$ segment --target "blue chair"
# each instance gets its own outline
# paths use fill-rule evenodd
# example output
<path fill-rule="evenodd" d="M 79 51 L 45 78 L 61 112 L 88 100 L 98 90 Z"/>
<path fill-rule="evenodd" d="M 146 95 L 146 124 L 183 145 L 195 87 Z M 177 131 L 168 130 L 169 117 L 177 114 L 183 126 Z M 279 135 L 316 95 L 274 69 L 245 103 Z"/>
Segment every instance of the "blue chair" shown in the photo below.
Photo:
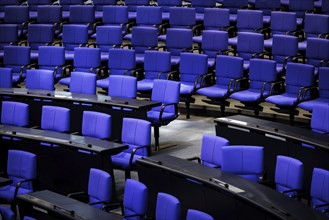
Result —
<path fill-rule="evenodd" d="M 29 105 L 24 103 L 19 102 L 7 101 L 3 101 L 2 104 L 1 120 L 1 124 L 8 125 L 16 126 L 25 127 L 29 125 Z"/>
<path fill-rule="evenodd" d="M 311 127 L 312 131 L 324 134 L 329 134 L 329 105 L 328 103 L 326 104 L 322 104 L 314 105 L 312 113 L 311 122 Z"/>
<path fill-rule="evenodd" d="M 111 5 L 115 5 L 117 4 L 117 0 L 93 0 L 92 2 L 95 8 L 95 20 L 97 21 L 102 20 L 103 16 L 103 7 L 106 6 Z"/>
<path fill-rule="evenodd" d="M 26 87 L 27 89 L 44 90 L 48 90 L 52 91 L 55 90 L 54 83 L 54 79 L 53 72 L 49 70 L 33 69 L 29 69 L 31 70 L 26 70 Z"/>
<path fill-rule="evenodd" d="M 27 0 L 27 4 L 29 7 L 29 16 L 30 20 L 36 20 L 37 18 L 37 10 L 38 6 L 45 5 L 50 5 L 52 4 L 52 0 Z"/>
<path fill-rule="evenodd" d="M 36 179 L 37 175 L 37 156 L 34 154 L 29 152 L 18 150 L 8 150 L 7 172 L 8 178 L 14 181 L 9 185 L 0 188 L 0 201 L 6 203 L 11 203 L 11 208 L 14 212 L 15 205 L 14 201 L 17 196 L 23 194 L 31 193 L 34 189 L 33 187 L 33 183 Z"/>
<path fill-rule="evenodd" d="M 29 7 L 27 6 L 22 6 L 14 5 L 16 6 L 10 5 L 12 6 L 5 6 L 4 12 L 4 23 L 7 24 L 14 24 L 18 25 L 18 36 L 20 37 L 24 37 L 27 33 L 27 25 L 29 21 Z"/>
<path fill-rule="evenodd" d="M 219 105 L 223 116 L 225 113 L 225 105 L 227 105 L 226 99 L 234 92 L 238 91 L 240 87 L 239 83 L 243 78 L 243 59 L 240 57 L 236 57 L 220 55 L 216 57 L 216 81 L 215 85 L 210 86 L 199 89 L 197 92 L 200 95 L 206 96 L 209 100 L 204 100 L 202 101 Z"/>
<path fill-rule="evenodd" d="M 46 130 L 61 132 L 69 132 L 70 130 L 70 109 L 62 107 L 54 106 L 42 106 L 41 125 L 41 129 Z"/>
<path fill-rule="evenodd" d="M 95 9 L 93 5 L 71 5 L 69 9 L 69 23 L 72 24 L 79 24 L 86 25 L 88 29 L 88 35 L 90 36 L 96 32 L 96 25 L 97 23 L 95 21 Z"/>
<path fill-rule="evenodd" d="M 169 194 L 165 193 L 159 192 L 157 196 L 156 207 L 156 219 L 160 219 L 159 220 L 163 219 L 180 220 L 181 218 L 181 205 L 179 200 L 175 197 Z"/>
<path fill-rule="evenodd" d="M 255 182 L 259 182 L 263 176 L 264 168 L 264 148 L 259 146 L 250 146 L 244 145 L 240 146 L 236 145 L 237 146 L 226 146 L 222 147 L 222 163 L 221 170 L 225 172 L 232 173 Z"/>
<path fill-rule="evenodd" d="M 6 46 L 13 45 L 17 44 L 19 40 L 18 35 L 18 26 L 14 24 L 0 24 L 0 60 L 2 60 L 4 55 L 4 47 Z"/>
<path fill-rule="evenodd" d="M 12 76 L 12 69 L 10 68 L 0 68 L 0 76 L 1 74 L 0 81 L 0 87 L 5 88 L 11 88 L 13 87 Z"/>
<path fill-rule="evenodd" d="M 188 209 L 187 213 L 186 220 L 214 220 L 214 218 L 208 214 L 204 212 L 192 209 Z"/>
<path fill-rule="evenodd" d="M 297 15 L 297 23 L 298 25 L 302 25 L 303 24 L 303 20 L 305 16 L 306 12 L 313 12 L 314 10 L 314 0 L 289 0 L 288 6 L 288 10 L 296 13 Z"/>
<path fill-rule="evenodd" d="M 61 6 L 49 5 L 38 5 L 37 8 L 37 23 L 40 24 L 49 24 L 53 26 L 55 36 L 57 37 L 62 31 L 62 8 Z"/>
<path fill-rule="evenodd" d="M 136 20 L 137 12 L 136 12 L 138 7 L 141 6 L 145 6 L 149 5 L 149 0 L 138 0 L 140 1 L 132 0 L 125 0 L 124 3 L 128 8 L 128 14 L 129 20 Z"/>
<path fill-rule="evenodd" d="M 9 220 L 15 220 L 17 219 L 14 212 L 11 209 L 4 206 L 0 206 L 0 216 L 2 219 Z"/>
<path fill-rule="evenodd" d="M 161 106 L 152 108 L 151 110 L 147 112 L 147 119 L 151 122 L 154 129 L 155 146 L 155 150 L 159 150 L 159 130 L 160 126 L 168 125 L 172 121 L 178 117 L 178 108 L 180 89 L 180 82 L 166 80 L 158 79 L 154 81 L 152 92 L 151 100 L 157 102 L 162 102 Z"/>
<path fill-rule="evenodd" d="M 237 20 L 237 11 L 242 8 L 247 8 L 249 3 L 248 0 L 222 0 L 222 7 L 227 8 L 230 10 L 230 21 L 232 22 L 236 22 Z"/>
<path fill-rule="evenodd" d="M 96 74 L 81 72 L 73 72 L 72 71 L 70 79 L 71 77 L 69 88 L 70 88 L 70 92 L 74 93 L 87 94 L 95 95 L 96 93 Z"/>
<path fill-rule="evenodd" d="M 137 95 L 137 78 L 132 76 L 118 75 L 111 75 L 110 74 L 109 79 L 108 95 L 112 97 L 118 97 L 135 99 Z"/>
<path fill-rule="evenodd" d="M 255 0 L 254 3 L 255 9 L 260 10 L 263 12 L 263 23 L 265 24 L 269 24 L 272 19 L 271 14 L 272 12 L 280 9 L 281 7 L 281 1 L 279 0 L 273 0 L 269 1 L 265 0 Z"/>
<path fill-rule="evenodd" d="M 108 26 L 116 26 L 121 28 L 122 30 L 122 34 L 125 34 L 127 30 L 127 24 L 129 23 L 128 12 L 128 7 L 126 6 L 112 6 L 106 5 L 108 6 L 103 6 L 103 17 L 102 21 L 103 25 Z"/>
<path fill-rule="evenodd" d="M 318 74 L 318 71 L 319 67 L 329 67 L 329 50 L 327 50 L 329 47 L 329 39 L 315 38 L 310 37 L 307 41 L 306 52 L 305 56 L 306 60 L 306 63 L 315 66 L 314 73 L 317 78 Z"/>
<path fill-rule="evenodd" d="M 214 8 L 216 5 L 216 0 L 191 0 L 191 5 L 196 11 L 196 22 L 202 22 L 204 21 L 205 13 L 206 15 L 205 9 L 208 8 Z"/>
<path fill-rule="evenodd" d="M 208 74 L 208 56 L 204 54 L 188 53 L 182 53 L 181 55 L 179 68 L 180 88 L 180 101 L 185 102 L 186 112 L 186 118 L 189 119 L 190 117 L 190 103 L 194 103 L 195 99 L 191 96 L 199 89 L 203 87 L 203 79 L 206 74 Z"/>
<path fill-rule="evenodd" d="M 105 113 L 89 111 L 85 111 L 83 112 L 82 125 L 82 135 L 85 136 L 92 137 L 100 139 L 105 139 L 109 140 L 111 136 L 111 124 L 112 120 L 111 115 Z"/>
<path fill-rule="evenodd" d="M 327 216 L 329 216 L 328 212 L 329 210 L 329 171 L 324 169 L 318 168 L 314 168 L 313 171 L 311 186 L 311 207 L 314 209 L 323 213 Z"/>
<path fill-rule="evenodd" d="M 312 112 L 314 107 L 315 106 L 319 104 L 329 104 L 329 68 L 327 67 L 321 67 L 319 68 L 318 81 L 318 97 L 312 100 L 305 101 L 298 104 L 298 107 L 308 111 Z"/>
<path fill-rule="evenodd" d="M 3 20 L 4 19 L 5 11 L 5 7 L 11 5 L 19 5 L 20 3 L 20 1 L 18 0 L 4 0 L 0 2 L 0 20 Z"/>
<path fill-rule="evenodd" d="M 82 5 L 84 4 L 84 0 L 60 0 L 59 4 L 62 8 L 62 19 L 64 20 L 68 20 L 70 16 L 70 7 L 74 5 Z"/>
<path fill-rule="evenodd" d="M 110 203 L 112 199 L 112 178 L 110 174 L 102 170 L 94 168 L 90 169 L 88 184 L 88 191 L 86 192 L 80 192 L 72 193 L 68 194 L 68 197 L 72 198 L 76 198 L 83 196 L 87 196 L 88 198 L 88 204 L 96 208 L 100 209 L 104 206 Z"/>
<path fill-rule="evenodd" d="M 300 192 L 302 188 L 304 167 L 302 162 L 294 158 L 289 157 L 280 155 L 277 158 L 275 172 L 275 178 L 276 190 L 281 193 L 290 197 L 296 196 Z"/>
<path fill-rule="evenodd" d="M 161 7 L 162 9 L 162 20 L 165 21 L 169 21 L 170 12 L 170 8 L 175 6 L 177 7 L 182 6 L 182 0 L 157 0 L 157 5 Z"/>
<path fill-rule="evenodd" d="M 129 118 L 123 118 L 122 133 L 121 139 L 122 143 L 128 145 L 128 149 L 127 149 L 120 153 L 112 156 L 112 164 L 115 169 L 125 170 L 125 179 L 130 178 L 130 172 L 136 168 L 136 160 L 142 157 L 147 157 L 151 152 L 150 148 L 151 142 L 151 123 L 147 121 L 139 119 Z"/>
<path fill-rule="evenodd" d="M 310 91 L 315 88 L 314 85 L 314 67 L 310 65 L 306 64 L 294 63 L 288 63 L 286 69 L 285 88 L 285 92 L 281 94 L 270 96 L 264 100 L 275 105 L 280 109 L 272 108 L 272 110 L 277 111 L 284 112 L 288 111 L 291 124 L 293 123 L 295 113 L 295 109 L 299 103 L 307 100 L 312 98 Z"/>

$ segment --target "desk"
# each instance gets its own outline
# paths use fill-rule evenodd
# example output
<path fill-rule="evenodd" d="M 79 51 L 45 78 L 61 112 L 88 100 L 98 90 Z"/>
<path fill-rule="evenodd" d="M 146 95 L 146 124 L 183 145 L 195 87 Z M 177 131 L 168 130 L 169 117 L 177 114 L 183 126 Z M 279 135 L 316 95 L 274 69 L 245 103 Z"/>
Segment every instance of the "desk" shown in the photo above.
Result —
<path fill-rule="evenodd" d="M 309 192 L 313 169 L 315 166 L 329 170 L 329 136 L 310 131 L 310 130 L 261 119 L 240 115 L 235 115 L 233 116 L 215 119 L 216 127 L 216 135 L 229 139 L 232 144 L 259 145 L 264 147 L 264 167 L 270 179 L 274 179 L 274 175 L 277 155 L 284 155 L 293 157 L 300 160 L 304 163 L 304 191 Z M 304 143 L 314 146 L 314 149 L 301 146 Z"/>
<path fill-rule="evenodd" d="M 119 140 L 121 139 L 122 118 L 127 117 L 147 119 L 147 111 L 154 107 L 162 105 L 161 103 L 152 101 L 122 98 L 113 97 L 101 95 L 97 95 L 77 94 L 68 92 L 58 91 L 31 90 L 16 88 L 0 88 L 0 97 L 1 101 L 17 101 L 29 104 L 30 110 L 34 114 L 30 114 L 30 126 L 40 125 L 42 105 L 52 105 L 66 107 L 71 110 L 71 131 L 81 131 L 83 111 L 87 110 L 107 113 L 112 116 L 112 138 Z M 124 108 L 132 111 L 126 111 L 117 108 Z"/>
<path fill-rule="evenodd" d="M 100 220 L 104 219 L 111 220 L 121 220 L 118 216 L 110 213 L 104 212 L 89 205 L 70 198 L 56 193 L 48 190 L 39 191 L 28 194 L 19 195 L 17 198 L 17 202 L 19 207 L 19 212 L 22 220 L 22 216 L 28 216 L 36 218 L 41 220 L 50 219 L 54 220 L 55 219 L 83 220 L 91 219 L 94 220 Z"/>
<path fill-rule="evenodd" d="M 92 167 L 100 168 L 110 173 L 112 177 L 113 185 L 114 186 L 114 178 L 111 161 L 111 155 L 116 154 L 127 148 L 126 145 L 94 138 L 36 129 L 4 125 L 0 125 L 0 136 L 5 136 L 11 138 L 0 138 L 1 145 L 0 160 L 4 169 L 6 165 L 7 149 L 16 149 L 25 150 L 34 153 L 38 156 L 37 161 L 37 171 L 39 188 L 44 189 L 50 189 L 59 193 L 66 194 L 87 189 L 89 170 Z M 53 147 L 47 146 L 40 144 L 45 142 L 57 145 L 59 147 Z M 113 186 L 114 193 L 116 189 Z M 16 141 L 13 139 L 21 139 Z"/>
<path fill-rule="evenodd" d="M 167 155 L 157 155 L 152 157 L 137 160 L 139 180 L 147 185 L 149 192 L 149 215 L 154 216 L 156 197 L 158 192 L 163 192 L 171 194 L 175 196 L 180 200 L 182 209 L 182 219 L 184 219 L 188 208 L 200 210 L 210 214 L 216 219 L 221 220 L 236 220 L 240 219 L 249 220 L 266 220 L 284 220 L 313 220 L 328 219 L 323 215 L 318 213 L 304 204 L 279 193 L 274 190 L 262 185 L 232 174 L 226 173 L 219 170 L 196 163 Z"/>

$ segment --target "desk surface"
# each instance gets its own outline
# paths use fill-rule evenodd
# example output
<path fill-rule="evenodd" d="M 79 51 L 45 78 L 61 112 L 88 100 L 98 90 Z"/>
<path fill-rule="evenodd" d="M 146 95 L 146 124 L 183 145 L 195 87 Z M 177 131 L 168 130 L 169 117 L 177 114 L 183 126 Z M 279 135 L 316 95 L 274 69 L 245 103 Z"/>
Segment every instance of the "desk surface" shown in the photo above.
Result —
<path fill-rule="evenodd" d="M 73 149 L 79 150 L 83 150 L 96 153 L 103 153 L 116 154 L 127 148 L 127 145 L 117 143 L 109 141 L 97 139 L 98 138 L 87 137 L 51 131 L 35 129 L 31 128 L 20 127 L 5 125 L 0 125 L 0 135 L 3 135 L 18 138 L 33 140 L 42 142 L 46 142 L 63 146 Z"/>
<path fill-rule="evenodd" d="M 136 109 L 136 110 L 141 109 L 147 109 L 161 105 L 161 102 L 156 102 L 145 100 L 140 100 L 134 99 L 113 97 L 102 95 L 96 95 L 80 94 L 68 92 L 60 91 L 33 90 L 29 90 L 24 88 L 0 88 L 0 95 L 18 96 L 47 99 L 54 100 L 65 100 L 79 102 L 96 104 L 100 104 L 109 106 L 113 106 L 125 108 Z"/>
<path fill-rule="evenodd" d="M 179 176 L 203 183 L 205 185 L 217 188 L 220 191 L 224 191 L 232 195 L 237 198 L 275 215 L 282 219 L 314 220 L 319 219 L 326 219 L 326 217 L 314 211 L 314 210 L 298 201 L 290 198 L 279 193 L 274 190 L 260 184 L 256 183 L 235 175 L 223 172 L 217 169 L 211 168 L 203 165 L 167 155 L 158 155 L 138 160 L 137 163 L 142 166 L 146 166 L 157 167 Z"/>
<path fill-rule="evenodd" d="M 105 212 L 104 212 L 89 205 L 54 192 L 46 190 L 42 191 L 39 191 L 27 194 L 19 195 L 17 198 L 19 205 L 23 205 L 20 203 L 26 203 L 32 205 L 33 208 L 37 207 L 36 209 L 46 212 L 54 212 L 58 215 L 66 219 L 100 219 L 117 220 L 122 219 L 115 215 Z"/>
<path fill-rule="evenodd" d="M 240 115 L 233 115 L 235 116 L 224 117 L 215 119 L 215 123 L 220 124 L 224 124 L 242 128 L 247 129 L 251 129 L 255 131 L 266 133 L 276 136 L 282 137 L 302 143 L 308 144 L 324 149 L 329 150 L 329 135 L 326 135 L 314 132 L 307 129 L 300 128 L 289 125 L 279 123 L 261 119 L 257 118 Z"/>

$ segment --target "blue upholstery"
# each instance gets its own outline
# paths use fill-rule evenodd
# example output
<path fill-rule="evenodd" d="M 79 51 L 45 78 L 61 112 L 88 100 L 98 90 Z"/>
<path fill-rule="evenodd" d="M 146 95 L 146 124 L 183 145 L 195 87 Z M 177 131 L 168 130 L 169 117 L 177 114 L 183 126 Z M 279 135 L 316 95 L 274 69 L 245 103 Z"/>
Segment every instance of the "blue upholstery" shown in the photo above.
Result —
<path fill-rule="evenodd" d="M 4 19 L 4 23 L 9 24 L 17 24 L 18 26 L 18 35 L 23 37 L 27 32 L 27 28 L 26 25 L 29 21 L 29 7 L 27 6 L 16 6 L 10 5 L 12 6 L 5 6 L 4 13 L 5 11 Z"/>
<path fill-rule="evenodd" d="M 169 12 L 171 7 L 178 6 L 182 6 L 182 0 L 157 0 L 157 4 L 162 8 L 162 20 L 165 21 L 169 21 L 170 12 Z"/>
<path fill-rule="evenodd" d="M 4 54 L 4 46 L 8 46 L 11 44 L 15 44 L 19 41 L 18 36 L 18 26 L 15 24 L 1 24 L 0 27 L 0 59 L 2 59 Z"/>
<path fill-rule="evenodd" d="M 103 7 L 109 5 L 115 5 L 117 4 L 117 0 L 93 0 L 93 4 L 95 8 L 95 20 L 102 20 L 103 18 Z"/>
<path fill-rule="evenodd" d="M 52 44 L 54 40 L 54 29 L 53 25 L 49 24 L 29 24 L 28 27 L 28 36 L 27 38 L 28 44 L 31 48 L 31 59 L 33 60 L 37 60 L 38 58 L 38 47 L 41 46 L 48 46 Z"/>
<path fill-rule="evenodd" d="M 10 220 L 16 220 L 16 217 L 14 213 L 11 209 L 4 206 L 0 206 L 0 215 L 1 219 Z"/>
<path fill-rule="evenodd" d="M 0 200 L 7 203 L 12 203 L 16 196 L 19 195 L 29 193 L 33 191 L 33 186 L 32 181 L 36 179 L 37 173 L 37 158 L 35 154 L 29 152 L 17 150 L 8 150 L 7 172 L 8 178 L 14 181 L 9 185 L 0 188 Z M 23 183 L 19 186 L 20 181 Z"/>
<path fill-rule="evenodd" d="M 264 169 L 263 161 L 264 155 L 264 148 L 259 146 L 241 146 L 235 145 L 237 146 L 226 146 L 222 147 L 222 163 L 221 170 L 225 172 L 232 173 L 253 181 L 258 182 L 263 173 Z"/>
<path fill-rule="evenodd" d="M 23 127 L 29 125 L 29 108 L 28 104 L 17 102 L 7 101 L 3 101 L 2 103 L 1 122 L 2 124 L 7 125 L 19 126 Z"/>
<path fill-rule="evenodd" d="M 206 134 L 204 134 L 202 139 L 201 154 L 200 156 L 201 162 L 204 165 L 215 168 L 220 168 L 222 164 L 222 147 L 225 146 L 229 145 L 230 142 L 226 139 L 218 136 Z"/>
<path fill-rule="evenodd" d="M 122 28 L 122 33 L 125 33 L 126 31 L 126 25 L 129 21 L 128 14 L 128 7 L 126 6 L 103 6 L 103 19 L 102 21 L 104 25 L 111 26 L 117 26 Z"/>
<path fill-rule="evenodd" d="M 18 83 L 22 81 L 25 77 L 26 68 L 27 68 L 30 63 L 30 47 L 26 46 L 5 46 L 4 49 L 4 57 L 3 59 L 4 67 L 11 68 L 12 70 L 13 83 Z"/>
<path fill-rule="evenodd" d="M 70 91 L 70 92 L 74 93 L 87 94 L 95 95 L 96 93 L 96 74 L 81 72 L 72 72 L 71 74 L 70 87 L 69 85 Z"/>
<path fill-rule="evenodd" d="M 62 76 L 65 64 L 65 51 L 64 47 L 46 46 L 40 46 L 39 49 L 38 65 L 39 69 L 51 70 L 53 73 L 53 77 L 55 81 L 59 80 Z"/>
<path fill-rule="evenodd" d="M 112 127 L 111 124 L 112 118 L 111 120 L 111 115 L 105 113 L 89 111 L 84 111 L 83 113 L 82 126 L 82 135 L 85 136 L 93 137 L 101 139 L 109 139 L 111 136 Z"/>
<path fill-rule="evenodd" d="M 148 191 L 147 187 L 142 183 L 132 179 L 127 179 L 125 183 L 124 196 L 123 200 L 124 212 L 124 219 L 134 220 L 143 219 L 143 217 L 145 217 L 147 211 Z M 125 218 L 125 216 L 130 216 L 132 215 L 136 215 L 138 216 L 129 217 Z"/>
<path fill-rule="evenodd" d="M 125 0 L 125 2 L 124 2 L 127 7 L 128 5 L 128 9 L 129 15 L 128 13 L 129 19 L 130 20 L 135 20 L 136 18 L 136 13 L 137 7 L 141 6 L 145 6 L 149 5 L 149 0 Z"/>
<path fill-rule="evenodd" d="M 1 74 L 0 81 L 0 87 L 5 88 L 11 88 L 13 87 L 12 76 L 12 69 L 10 68 L 0 68 L 0 76 Z"/>
<path fill-rule="evenodd" d="M 41 129 L 46 130 L 56 131 L 59 132 L 68 132 L 70 129 L 70 109 L 62 107 L 52 106 L 43 106 L 42 108 L 41 123 Z"/>
<path fill-rule="evenodd" d="M 303 177 L 304 168 L 302 162 L 294 158 L 279 155 L 277 158 L 276 166 L 275 171 L 275 176 L 276 190 L 279 192 L 284 194 L 288 196 L 292 196 L 298 194 L 298 191 L 302 189 Z M 286 192 L 284 191 L 289 191 L 290 192 Z"/>
<path fill-rule="evenodd" d="M 83 24 L 88 26 L 88 34 L 90 35 L 94 33 L 95 31 L 94 27 L 95 19 L 95 9 L 93 5 L 71 5 L 69 9 L 70 13 L 69 18 L 69 23 L 72 24 Z"/>
<path fill-rule="evenodd" d="M 329 40 L 327 39 L 315 38 L 311 37 L 307 39 L 306 56 L 307 63 L 312 65 L 315 66 L 315 74 L 317 77 L 318 73 L 318 67 L 324 66 L 325 67 L 329 67 L 329 49 L 328 51 L 329 45 Z"/>
<path fill-rule="evenodd" d="M 266 24 L 270 23 L 271 20 L 272 22 L 271 12 L 281 8 L 281 1 L 279 0 L 263 1 L 265 0 L 256 0 L 254 1 L 255 5 L 255 8 L 262 11 L 264 16 L 263 17 L 263 23 L 267 23 Z"/>
<path fill-rule="evenodd" d="M 5 10 L 4 10 L 6 6 L 15 5 L 19 5 L 20 3 L 20 1 L 18 0 L 3 0 L 1 1 L 0 2 L 0 19 L 3 20 L 5 15 Z"/>
<path fill-rule="evenodd" d="M 144 78 L 141 80 L 137 81 L 137 91 L 140 92 L 151 92 L 153 88 L 154 79 L 166 79 L 170 70 L 171 70 L 171 57 L 170 52 L 161 51 L 157 51 L 147 50 L 146 52 L 145 50 L 144 63 L 144 73 L 145 71 Z"/>
<path fill-rule="evenodd" d="M 237 10 L 243 8 L 247 8 L 248 6 L 248 0 L 223 0 L 222 3 L 224 8 L 228 8 L 230 11 L 230 21 L 235 22 L 236 22 L 237 18 Z"/>
<path fill-rule="evenodd" d="M 136 54 L 134 50 L 118 49 L 113 49 L 109 50 L 109 58 L 108 62 L 109 74 L 112 75 L 131 75 L 132 71 L 136 68 L 136 62 L 135 58 Z M 108 89 L 109 85 L 109 79 L 108 77 L 103 79 L 97 80 L 97 87 L 102 87 L 100 88 Z"/>
<path fill-rule="evenodd" d="M 42 24 L 49 24 L 53 25 L 55 32 L 56 37 L 61 31 L 60 24 L 62 21 L 62 8 L 61 6 L 47 5 L 42 5 L 37 7 L 37 23 Z"/>
<path fill-rule="evenodd" d="M 136 160 L 142 157 L 147 157 L 150 151 L 151 137 L 151 123 L 147 121 L 141 119 L 127 118 L 123 118 L 123 123 L 122 128 L 121 139 L 122 143 L 128 145 L 128 149 L 127 149 L 120 153 L 112 156 L 112 163 L 115 169 L 119 169 L 126 170 L 125 174 L 126 178 L 130 178 L 130 172 L 136 164 Z"/>
<path fill-rule="evenodd" d="M 328 212 L 329 204 L 329 171 L 324 169 L 318 168 L 314 168 L 313 171 L 311 186 L 311 205 L 315 210 L 322 211 L 327 210 Z M 317 207 L 322 205 L 324 204 L 328 204 L 326 205 L 321 207 Z M 329 216 L 328 213 L 325 215 Z"/>
<path fill-rule="evenodd" d="M 113 48 L 121 46 L 122 42 L 122 28 L 118 26 L 97 26 L 96 29 L 96 44 L 99 49 L 100 47 L 101 53 L 101 60 L 102 62 L 107 61 L 109 60 L 109 56 L 108 51 Z"/>
<path fill-rule="evenodd" d="M 64 20 L 68 20 L 70 16 L 70 7 L 73 5 L 82 5 L 84 4 L 84 0 L 60 0 L 60 4 L 62 7 L 62 19 Z"/>
<path fill-rule="evenodd" d="M 175 197 L 171 195 L 165 193 L 159 192 L 157 197 L 156 206 L 156 219 L 161 220 L 169 219 L 174 220 L 180 220 L 181 218 L 181 205 L 179 200 Z"/>
<path fill-rule="evenodd" d="M 99 169 L 93 168 L 91 168 L 90 171 L 89 175 L 88 188 L 89 204 L 95 207 L 96 208 L 100 208 L 105 204 L 111 202 L 112 196 L 112 178 L 110 174 L 109 173 Z"/>
<path fill-rule="evenodd" d="M 132 76 L 118 75 L 111 75 L 110 74 L 109 79 L 108 95 L 112 97 L 119 97 L 135 99 L 137 95 L 137 78 Z"/>
<path fill-rule="evenodd" d="M 207 213 L 192 209 L 188 209 L 187 213 L 186 220 L 214 220 L 214 218 L 208 214 Z"/>
<path fill-rule="evenodd" d="M 35 69 L 28 69 L 30 70 L 26 70 L 26 87 L 27 89 L 46 90 L 53 90 L 55 89 L 54 85 L 54 81 L 53 72 L 49 70 Z"/>
<path fill-rule="evenodd" d="M 313 11 L 314 9 L 314 0 L 289 0 L 288 8 L 290 12 L 291 11 L 296 12 L 297 16 L 297 23 L 298 25 L 302 25 L 304 17 L 307 11 Z"/>
<path fill-rule="evenodd" d="M 314 105 L 312 113 L 311 124 L 311 129 L 315 132 L 321 133 L 324 134 L 329 134 L 329 103 L 325 104 L 322 104 Z"/>
<path fill-rule="evenodd" d="M 45 5 L 50 5 L 52 4 L 52 0 L 27 0 L 27 4 L 29 7 L 29 17 L 31 20 L 35 20 L 37 17 L 37 10 L 38 6 Z"/>
<path fill-rule="evenodd" d="M 315 99 L 299 103 L 298 106 L 299 107 L 305 110 L 312 112 L 314 106 L 320 104 L 329 104 L 329 68 L 327 67 L 320 67 L 319 70 L 318 81 L 319 97 Z"/>
<path fill-rule="evenodd" d="M 194 9 L 195 7 L 196 13 L 196 21 L 203 21 L 204 19 L 205 11 L 203 11 L 207 8 L 214 8 L 216 5 L 216 0 L 191 0 L 191 4 Z"/>

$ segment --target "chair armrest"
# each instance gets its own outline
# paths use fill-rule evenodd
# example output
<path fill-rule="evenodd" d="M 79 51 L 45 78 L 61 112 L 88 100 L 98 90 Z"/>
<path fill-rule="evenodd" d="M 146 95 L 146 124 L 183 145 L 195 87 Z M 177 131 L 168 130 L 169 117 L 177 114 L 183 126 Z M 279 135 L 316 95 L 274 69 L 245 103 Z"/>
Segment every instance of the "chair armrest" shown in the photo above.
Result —
<path fill-rule="evenodd" d="M 123 44 L 122 43 L 121 48 L 123 48 L 127 47 L 129 49 L 133 48 L 132 47 L 132 45 L 130 44 Z"/>
<path fill-rule="evenodd" d="M 329 203 L 323 203 L 325 204 L 322 204 L 318 205 L 312 207 L 314 208 L 318 208 L 328 206 L 329 208 Z"/>
<path fill-rule="evenodd" d="M 210 77 L 214 77 L 214 73 L 208 73 L 203 75 L 200 87 L 203 88 L 201 87 L 205 87 L 205 82 L 206 78 Z"/>
<path fill-rule="evenodd" d="M 159 118 L 160 121 L 166 121 L 162 119 L 162 116 L 165 108 L 168 106 L 174 105 L 175 109 L 175 118 L 179 117 L 178 116 L 178 108 L 177 103 L 170 103 L 166 104 L 163 104 L 160 111 Z"/>
<path fill-rule="evenodd" d="M 62 41 L 56 41 L 52 43 L 53 46 L 60 45 L 58 46 L 63 46 L 63 45 Z"/>
<path fill-rule="evenodd" d="M 35 179 L 27 179 L 23 180 L 17 183 L 16 188 L 15 186 L 14 197 L 13 197 L 15 201 L 16 196 L 17 198 L 18 191 L 22 184 L 28 182 L 32 182 L 32 185 L 34 180 Z"/>
<path fill-rule="evenodd" d="M 305 98 L 305 97 L 308 91 L 309 92 L 313 90 L 317 90 L 317 87 L 313 86 L 308 86 L 310 87 L 301 87 L 298 93 L 297 101 L 300 102 L 307 100 Z"/>
<path fill-rule="evenodd" d="M 200 33 L 199 36 L 201 33 L 202 24 L 196 24 L 198 25 L 194 25 L 192 28 L 192 32 L 193 36 L 197 35 L 197 33 Z"/>
<path fill-rule="evenodd" d="M 87 195 L 88 194 L 84 191 L 82 191 L 78 192 L 70 193 L 66 196 L 70 198 L 75 198 L 75 197 L 83 195 Z"/>
<path fill-rule="evenodd" d="M 147 150 L 148 146 L 141 146 L 139 147 L 134 148 L 131 154 L 129 161 L 129 166 L 132 167 L 133 165 L 133 159 L 137 151 L 141 149 L 146 148 Z"/>
<path fill-rule="evenodd" d="M 197 160 L 197 161 L 200 165 L 201 161 L 201 158 L 199 157 L 192 157 L 190 158 L 186 158 L 186 160 L 191 161 Z"/>
<path fill-rule="evenodd" d="M 280 84 L 283 82 L 264 82 L 261 89 L 261 97 L 264 98 L 264 93 L 266 85 L 271 84 L 270 91 L 269 90 L 269 95 L 271 95 L 273 90 L 274 86 L 280 83 Z"/>
<path fill-rule="evenodd" d="M 101 210 L 106 212 L 110 212 L 111 208 L 115 208 L 120 207 L 121 209 L 122 215 L 124 215 L 123 210 L 124 210 L 123 205 L 123 204 L 122 202 L 118 202 L 116 203 L 112 203 L 104 205 L 101 207 Z"/>
<path fill-rule="evenodd" d="M 238 83 L 245 82 L 243 81 L 248 81 L 248 78 L 246 77 L 241 77 L 243 78 L 239 78 L 235 80 L 233 92 L 237 91 L 237 87 Z"/>
<path fill-rule="evenodd" d="M 19 42 L 18 41 L 18 46 L 28 46 L 29 44 L 27 40 L 23 40 Z"/>
<path fill-rule="evenodd" d="M 73 70 L 73 66 L 71 65 L 66 65 L 62 67 L 62 71 L 61 78 L 68 76 L 70 76 L 70 74 Z M 69 69 L 69 71 L 67 75 L 66 70 Z"/>
<path fill-rule="evenodd" d="M 172 70 L 174 71 L 170 71 L 167 75 L 167 79 L 169 80 L 170 79 L 175 79 L 179 78 L 179 74 L 177 70 Z"/>

